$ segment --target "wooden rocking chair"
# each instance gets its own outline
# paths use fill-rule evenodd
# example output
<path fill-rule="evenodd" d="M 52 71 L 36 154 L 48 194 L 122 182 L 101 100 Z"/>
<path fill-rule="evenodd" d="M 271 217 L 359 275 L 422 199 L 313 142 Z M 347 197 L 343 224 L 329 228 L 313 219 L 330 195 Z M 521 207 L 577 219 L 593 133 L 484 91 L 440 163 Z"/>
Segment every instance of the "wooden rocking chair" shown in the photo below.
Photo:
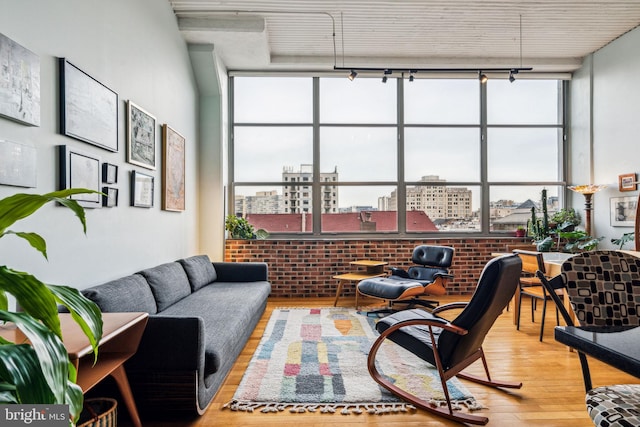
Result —
<path fill-rule="evenodd" d="M 368 358 L 368 368 L 371 375 L 376 382 L 396 395 L 422 409 L 458 422 L 483 425 L 489 423 L 487 417 L 464 413 L 455 413 L 452 407 L 446 383 L 451 378 L 455 376 L 493 387 L 521 388 L 523 383 L 499 382 L 491 379 L 482 346 L 485 337 L 497 318 L 506 307 L 518 288 L 522 265 L 520 258 L 516 255 L 509 255 L 491 260 L 484 268 L 473 296 L 468 303 L 453 303 L 439 306 L 430 313 L 421 309 L 403 310 L 379 320 L 376 328 L 381 334 L 372 346 Z M 375 362 L 379 347 L 387 338 L 408 350 L 437 368 L 447 402 L 446 407 L 436 407 L 391 383 L 377 368 Z M 486 379 L 461 373 L 460 372 L 480 358 L 483 362 Z M 448 309 L 459 309 L 464 308 L 452 322 L 436 315 Z"/>

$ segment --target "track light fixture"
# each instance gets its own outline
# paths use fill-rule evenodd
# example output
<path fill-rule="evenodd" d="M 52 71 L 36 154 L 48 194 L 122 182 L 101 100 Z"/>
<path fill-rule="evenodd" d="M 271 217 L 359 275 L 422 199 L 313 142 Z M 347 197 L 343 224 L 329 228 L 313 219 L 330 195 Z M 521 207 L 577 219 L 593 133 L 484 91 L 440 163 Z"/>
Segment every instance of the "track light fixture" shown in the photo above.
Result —
<path fill-rule="evenodd" d="M 350 80 L 354 80 L 359 73 L 383 73 L 382 81 L 386 82 L 389 75 L 396 73 L 401 75 L 404 73 L 409 74 L 409 81 L 414 81 L 415 77 L 418 73 L 427 74 L 451 74 L 476 73 L 483 84 L 488 80 L 487 73 L 509 73 L 509 79 L 511 82 L 515 81 L 515 76 L 520 71 L 532 71 L 533 67 L 516 67 L 494 68 L 403 68 L 383 68 L 361 67 L 340 67 L 334 66 L 334 71 L 344 71 L 348 72 L 347 76 Z"/>

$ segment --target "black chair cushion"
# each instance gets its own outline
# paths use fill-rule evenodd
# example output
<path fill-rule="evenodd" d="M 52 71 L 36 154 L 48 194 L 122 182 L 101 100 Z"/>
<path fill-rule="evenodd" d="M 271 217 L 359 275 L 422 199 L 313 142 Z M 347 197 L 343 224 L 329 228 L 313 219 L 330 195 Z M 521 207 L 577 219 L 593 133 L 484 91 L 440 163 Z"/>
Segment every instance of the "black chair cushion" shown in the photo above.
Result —
<path fill-rule="evenodd" d="M 417 281 L 404 279 L 397 276 L 391 276 L 389 277 L 379 277 L 362 280 L 357 286 L 359 292 L 364 295 L 387 300 L 396 300 L 406 292 L 411 289 L 418 288 L 422 289 L 423 287 L 421 283 Z"/>

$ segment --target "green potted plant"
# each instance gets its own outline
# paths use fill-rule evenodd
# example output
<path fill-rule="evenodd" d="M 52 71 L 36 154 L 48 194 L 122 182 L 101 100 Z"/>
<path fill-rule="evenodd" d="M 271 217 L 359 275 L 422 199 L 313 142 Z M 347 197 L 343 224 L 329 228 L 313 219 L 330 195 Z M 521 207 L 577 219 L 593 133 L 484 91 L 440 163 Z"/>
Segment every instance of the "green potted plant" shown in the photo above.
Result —
<path fill-rule="evenodd" d="M 561 241 L 565 242 L 561 250 L 562 252 L 573 253 L 578 253 L 578 252 L 594 250 L 597 248 L 598 244 L 604 237 L 595 238 L 588 235 L 584 230 L 575 230 L 571 231 L 558 231 L 558 244 L 559 246 Z"/>
<path fill-rule="evenodd" d="M 225 229 L 230 232 L 230 237 L 236 239 L 264 239 L 268 236 L 268 232 L 263 229 L 259 229 L 255 230 L 254 228 L 245 218 L 234 215 L 228 215 L 225 220 Z"/>
<path fill-rule="evenodd" d="M 577 225 L 581 224 L 581 218 L 579 213 L 572 208 L 562 208 L 553 214 L 549 221 L 555 225 L 553 228 L 559 229 L 563 231 L 573 231 Z"/>
<path fill-rule="evenodd" d="M 83 405 L 83 392 L 75 382 L 76 374 L 63 343 L 57 305 L 65 306 L 91 343 L 96 360 L 98 356 L 97 345 L 102 336 L 102 316 L 98 307 L 75 289 L 65 286 L 46 284 L 29 273 L 14 270 L 6 266 L 0 266 L 0 321 L 9 323 L 3 327 L 18 327 L 31 343 L 13 342 L 0 337 L 0 404 L 69 404 L 70 424 L 75 425 Z M 86 234 L 85 210 L 75 201 L 67 197 L 76 194 L 95 192 L 87 189 L 68 189 L 40 195 L 36 194 L 16 194 L 0 200 L 0 238 L 13 236 L 23 239 L 47 259 L 46 241 L 37 233 L 12 231 L 8 228 L 17 221 L 28 217 L 49 202 L 55 202 L 72 210 L 80 221 Z M 10 311 L 8 295 L 12 295 L 22 311 Z"/>
<path fill-rule="evenodd" d="M 622 250 L 625 244 L 629 242 L 631 242 L 635 240 L 635 232 L 631 232 L 627 233 L 624 233 L 620 238 L 616 239 L 611 239 L 611 243 L 618 245 L 618 250 Z"/>
<path fill-rule="evenodd" d="M 518 237 L 524 237 L 526 233 L 526 230 L 524 226 L 520 225 L 516 228 L 515 232 L 515 236 Z"/>

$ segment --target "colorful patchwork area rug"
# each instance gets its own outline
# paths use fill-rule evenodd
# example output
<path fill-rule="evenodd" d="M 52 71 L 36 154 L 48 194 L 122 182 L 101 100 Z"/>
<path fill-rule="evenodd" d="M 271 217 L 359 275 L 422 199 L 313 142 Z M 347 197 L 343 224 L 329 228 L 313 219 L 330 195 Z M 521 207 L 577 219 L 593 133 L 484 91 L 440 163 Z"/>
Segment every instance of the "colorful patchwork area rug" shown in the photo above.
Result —
<path fill-rule="evenodd" d="M 371 377 L 367 368 L 367 357 L 371 345 L 378 335 L 375 329 L 376 318 L 357 313 L 354 309 L 331 307 L 333 308 L 278 309 L 274 310 L 260 342 L 233 398 L 225 407 L 233 410 L 271 412 L 288 410 L 292 412 L 361 413 L 385 413 L 415 410 L 414 406 L 406 403 L 378 385 Z M 387 340 L 381 347 L 376 358 L 380 371 L 400 387 L 417 395 L 436 406 L 446 404 L 440 380 L 434 367 L 416 356 Z M 482 408 L 459 380 L 454 378 L 447 382 L 450 396 L 457 410 L 462 404 L 471 410 Z"/>

